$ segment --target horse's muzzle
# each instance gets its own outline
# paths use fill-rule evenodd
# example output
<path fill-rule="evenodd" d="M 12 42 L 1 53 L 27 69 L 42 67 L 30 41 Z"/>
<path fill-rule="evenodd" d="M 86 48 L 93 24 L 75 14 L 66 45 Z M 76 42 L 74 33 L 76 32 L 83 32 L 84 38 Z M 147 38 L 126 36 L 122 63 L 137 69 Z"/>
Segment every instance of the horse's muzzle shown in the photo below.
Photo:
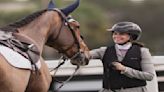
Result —
<path fill-rule="evenodd" d="M 71 61 L 71 64 L 76 65 L 83 66 L 88 65 L 89 61 L 89 58 L 83 53 L 78 54 L 75 58 L 71 59 L 70 63 Z"/>

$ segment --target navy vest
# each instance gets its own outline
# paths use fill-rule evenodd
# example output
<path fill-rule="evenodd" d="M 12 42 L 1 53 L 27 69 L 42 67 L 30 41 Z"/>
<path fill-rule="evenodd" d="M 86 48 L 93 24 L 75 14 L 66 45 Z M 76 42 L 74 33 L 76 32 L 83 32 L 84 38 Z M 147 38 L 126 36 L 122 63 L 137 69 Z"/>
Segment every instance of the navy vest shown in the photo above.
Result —
<path fill-rule="evenodd" d="M 109 47 L 108 47 L 105 53 L 102 61 L 103 63 L 104 68 L 103 79 L 103 88 L 110 89 L 108 88 L 113 89 L 115 89 L 128 88 L 144 86 L 146 85 L 146 81 L 133 78 L 130 78 L 122 74 L 120 74 L 120 71 L 112 69 L 111 64 L 112 62 L 117 61 L 118 61 L 118 58 L 117 58 L 115 46 L 111 46 Z M 139 45 L 135 45 L 133 44 L 132 46 L 127 52 L 124 58 L 124 59 L 120 62 L 124 65 L 132 68 L 138 70 L 142 71 L 141 66 L 141 54 L 140 47 Z"/>

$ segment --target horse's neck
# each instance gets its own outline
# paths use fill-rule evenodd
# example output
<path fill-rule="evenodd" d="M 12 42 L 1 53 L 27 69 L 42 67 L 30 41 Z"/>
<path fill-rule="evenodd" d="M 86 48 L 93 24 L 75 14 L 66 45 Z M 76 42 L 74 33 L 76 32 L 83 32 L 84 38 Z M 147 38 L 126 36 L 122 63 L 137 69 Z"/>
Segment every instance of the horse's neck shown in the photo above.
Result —
<path fill-rule="evenodd" d="M 58 30 L 60 29 L 61 21 L 60 23 L 61 19 L 58 14 L 58 13 L 53 11 L 49 11 L 47 12 L 41 16 L 40 17 L 29 24 L 19 29 L 20 33 L 29 37 L 34 40 L 37 44 L 41 52 L 43 50 L 43 46 L 44 46 L 49 36 L 49 35 L 53 34 L 57 34 L 55 33 L 56 31 L 54 30 Z"/>
<path fill-rule="evenodd" d="M 48 19 L 46 22 L 42 21 L 41 17 L 40 19 L 38 19 L 32 22 L 26 26 L 25 26 L 21 28 L 19 28 L 20 35 L 21 34 L 27 36 L 27 37 L 32 39 L 36 44 L 39 48 L 40 51 L 44 50 L 43 49 L 43 47 L 47 39 L 47 38 L 49 31 L 50 24 L 46 23 L 47 21 L 48 23 Z"/>
<path fill-rule="evenodd" d="M 23 36 L 25 36 L 25 38 L 32 40 L 38 47 L 41 52 L 44 44 L 45 37 L 44 39 L 43 35 L 41 35 L 38 31 L 37 35 L 36 33 L 31 33 L 23 31 L 22 30 L 19 34 Z M 35 35 L 34 36 L 34 34 L 35 34 Z"/>

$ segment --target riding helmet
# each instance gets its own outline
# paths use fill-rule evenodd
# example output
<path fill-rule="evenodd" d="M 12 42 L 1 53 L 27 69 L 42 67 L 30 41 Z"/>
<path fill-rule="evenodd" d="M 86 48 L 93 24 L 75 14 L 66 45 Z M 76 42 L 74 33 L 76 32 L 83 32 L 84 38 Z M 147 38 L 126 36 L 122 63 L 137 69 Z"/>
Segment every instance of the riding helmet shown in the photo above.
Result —
<path fill-rule="evenodd" d="M 140 37 L 142 32 L 141 28 L 139 27 L 140 26 L 132 22 L 118 22 L 120 23 L 115 23 L 117 24 L 113 25 L 111 29 L 107 29 L 107 31 L 118 32 L 128 33 L 131 37 L 132 40 L 139 40 Z"/>

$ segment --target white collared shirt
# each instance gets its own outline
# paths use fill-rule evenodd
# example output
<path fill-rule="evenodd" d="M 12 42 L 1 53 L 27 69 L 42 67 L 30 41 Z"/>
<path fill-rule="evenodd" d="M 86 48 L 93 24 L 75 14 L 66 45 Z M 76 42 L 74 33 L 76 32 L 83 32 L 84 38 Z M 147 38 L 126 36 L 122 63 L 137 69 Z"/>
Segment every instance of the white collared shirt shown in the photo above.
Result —
<path fill-rule="evenodd" d="M 132 45 L 132 43 L 128 42 L 130 43 L 127 43 L 123 45 L 116 44 L 115 46 L 116 50 L 116 53 L 119 61 L 122 61 L 126 54 L 126 53 L 128 50 Z"/>

